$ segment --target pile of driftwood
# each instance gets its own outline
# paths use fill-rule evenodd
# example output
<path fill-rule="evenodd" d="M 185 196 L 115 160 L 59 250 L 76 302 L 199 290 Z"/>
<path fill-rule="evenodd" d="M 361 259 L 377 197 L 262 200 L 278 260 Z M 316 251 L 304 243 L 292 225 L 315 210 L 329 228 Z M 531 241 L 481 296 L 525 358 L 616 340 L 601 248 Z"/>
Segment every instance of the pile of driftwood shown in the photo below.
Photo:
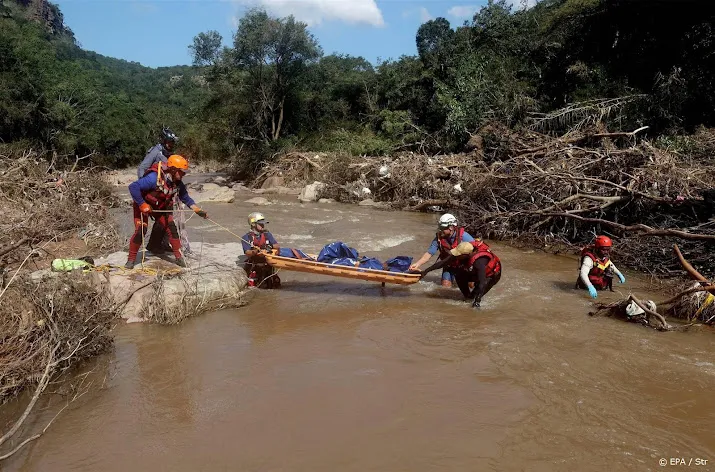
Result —
<path fill-rule="evenodd" d="M 9 457 L 29 442 L 39 437 L 47 428 L 30 435 L 22 427 L 50 382 L 82 361 L 105 351 L 112 345 L 111 329 L 120 307 L 84 279 L 68 274 L 37 283 L 22 277 L 16 279 L 13 284 L 0 291 L 0 405 L 27 388 L 34 388 L 34 392 L 23 413 L 7 431 L 0 433 L 0 461 Z"/>
<path fill-rule="evenodd" d="M 625 300 L 609 304 L 597 304 L 597 311 L 589 313 L 593 316 L 601 316 L 614 317 L 627 321 L 637 323 L 663 331 L 682 330 L 697 324 L 712 325 L 715 321 L 715 285 L 694 268 L 683 256 L 678 246 L 674 245 L 674 253 L 683 268 L 695 282 L 691 284 L 679 293 L 665 301 L 652 304 L 648 301 L 644 302 L 632 294 Z M 687 321 L 688 324 L 673 325 L 667 324 L 666 317 Z M 633 310 L 633 304 L 639 308 L 640 313 L 634 315 L 629 309 Z"/>
<path fill-rule="evenodd" d="M 5 210 L 0 221 L 0 267 L 22 261 L 31 252 L 33 257 L 42 255 L 43 246 L 48 243 L 79 236 L 93 249 L 111 249 L 119 240 L 116 230 L 110 222 L 108 210 L 117 201 L 110 186 L 97 171 L 77 168 L 80 160 L 74 158 L 69 162 L 58 159 L 50 159 L 31 150 L 21 155 L 0 155 L 0 202 Z"/>
<path fill-rule="evenodd" d="M 670 242 L 681 240 L 683 252 L 694 264 L 706 270 L 715 270 L 715 254 L 712 250 L 715 239 L 715 221 L 711 220 L 715 206 L 715 163 L 709 156 L 693 153 L 685 155 L 657 147 L 646 141 L 637 142 L 638 131 L 624 133 L 583 133 L 555 138 L 532 132 L 502 136 L 491 149 L 485 149 L 485 157 L 492 160 L 487 172 L 464 190 L 469 197 L 468 209 L 464 214 L 473 230 L 487 237 L 506 239 L 527 238 L 551 245 L 580 245 L 588 243 L 596 233 L 618 237 L 614 255 L 625 265 L 658 275 L 680 274 L 678 263 L 669 253 Z"/>
<path fill-rule="evenodd" d="M 352 202 L 368 197 L 404 209 L 454 212 L 476 234 L 493 239 L 526 240 L 533 244 L 573 250 L 591 241 L 596 234 L 607 234 L 617 239 L 613 255 L 621 264 L 660 276 L 680 275 L 681 271 L 669 249 L 672 243 L 678 242 L 684 255 L 707 276 L 715 276 L 715 190 L 715 162 L 708 150 L 715 150 L 715 131 L 703 130 L 692 136 L 679 138 L 677 151 L 665 145 L 658 146 L 639 137 L 647 128 L 624 132 L 607 132 L 600 127 L 556 137 L 528 130 L 516 131 L 497 125 L 488 125 L 473 136 L 471 153 L 445 156 L 425 156 L 408 153 L 390 158 L 324 154 L 290 153 L 269 164 L 258 177 L 256 185 L 271 176 L 281 174 L 287 186 L 298 186 L 317 181 L 325 183 L 320 196 Z"/>

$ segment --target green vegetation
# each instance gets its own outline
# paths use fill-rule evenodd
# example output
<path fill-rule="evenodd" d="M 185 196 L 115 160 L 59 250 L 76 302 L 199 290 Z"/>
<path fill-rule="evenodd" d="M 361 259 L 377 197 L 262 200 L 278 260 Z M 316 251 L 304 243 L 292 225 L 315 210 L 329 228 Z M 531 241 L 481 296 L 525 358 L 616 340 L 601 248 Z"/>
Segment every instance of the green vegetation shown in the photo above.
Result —
<path fill-rule="evenodd" d="M 715 55 L 713 8 L 701 2 L 674 15 L 671 3 L 593 0 L 544 0 L 531 9 L 514 11 L 502 0 L 491 0 L 467 24 L 454 28 L 444 17 L 423 24 L 416 33 L 417 56 L 405 56 L 374 65 L 360 57 L 326 55 L 305 25 L 292 17 L 274 18 L 259 9 L 248 12 L 240 21 L 230 47 L 222 47 L 223 39 L 215 30 L 199 34 L 189 48 L 195 65 L 153 69 L 80 50 L 57 10 L 50 28 L 25 19 L 16 1 L 4 0 L 0 14 L 0 138 L 6 142 L 31 143 L 63 153 L 85 154 L 94 151 L 111 158 L 116 165 L 137 160 L 152 143 L 162 124 L 170 125 L 182 138 L 181 151 L 194 158 L 238 158 L 247 172 L 282 149 L 338 150 L 360 154 L 389 154 L 397 151 L 448 152 L 461 150 L 472 134 L 487 122 L 498 121 L 513 128 L 527 127 L 552 134 L 596 124 L 611 129 L 633 129 L 648 124 L 651 136 L 680 134 L 715 123 Z"/>
<path fill-rule="evenodd" d="M 200 71 L 187 66 L 153 69 L 134 63 L 106 57 L 77 47 L 72 32 L 64 27 L 49 27 L 27 18 L 27 8 L 14 2 L 3 1 L 0 12 L 0 141 L 22 147 L 30 146 L 54 150 L 61 154 L 85 155 L 96 151 L 107 165 L 119 166 L 138 162 L 144 155 L 148 147 L 154 144 L 163 123 L 186 135 L 189 150 L 196 141 L 189 129 L 197 121 L 208 92 Z"/>

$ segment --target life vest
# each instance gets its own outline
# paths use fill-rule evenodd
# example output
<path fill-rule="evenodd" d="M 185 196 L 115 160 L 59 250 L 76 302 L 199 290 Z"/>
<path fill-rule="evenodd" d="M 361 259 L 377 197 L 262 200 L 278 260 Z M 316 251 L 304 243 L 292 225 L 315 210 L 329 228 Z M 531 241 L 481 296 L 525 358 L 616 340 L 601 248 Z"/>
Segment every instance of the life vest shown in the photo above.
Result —
<path fill-rule="evenodd" d="M 267 238 L 265 233 L 261 232 L 260 235 L 256 235 L 254 232 L 250 232 L 252 238 L 251 243 L 254 247 L 258 247 L 260 249 L 265 249 L 266 244 L 267 242 Z"/>
<path fill-rule="evenodd" d="M 463 269 L 470 272 L 473 271 L 474 264 L 480 257 L 487 257 L 488 261 L 486 267 L 486 276 L 491 277 L 501 272 L 501 263 L 499 258 L 491 250 L 487 244 L 480 240 L 476 240 L 471 243 L 474 249 L 470 257 L 465 260 L 459 261 Z"/>
<path fill-rule="evenodd" d="M 456 248 L 462 241 L 465 231 L 465 227 L 458 227 L 456 235 L 453 242 L 451 244 L 448 239 L 440 237 L 440 232 L 436 232 L 436 236 L 439 246 L 439 254 L 438 259 L 443 259 L 447 258 L 450 254 L 449 250 Z M 446 266 L 450 267 L 457 267 L 460 263 L 458 261 L 454 261 Z"/>
<path fill-rule="evenodd" d="M 590 258 L 593 262 L 593 266 L 588 275 L 589 280 L 597 289 L 604 289 L 608 287 L 609 281 L 612 277 L 610 274 L 609 268 L 612 264 L 609 257 L 606 257 L 602 259 L 595 254 L 595 249 L 591 246 L 583 249 L 581 252 L 580 264 L 582 264 L 585 257 Z"/>
<path fill-rule="evenodd" d="M 157 172 L 156 186 L 154 189 L 147 192 L 142 195 L 147 203 L 151 205 L 153 209 L 159 210 L 163 210 L 172 208 L 175 197 L 178 192 L 178 186 L 173 181 L 169 180 L 164 177 L 166 166 L 162 163 L 155 163 L 145 171 L 144 176 L 152 172 Z"/>

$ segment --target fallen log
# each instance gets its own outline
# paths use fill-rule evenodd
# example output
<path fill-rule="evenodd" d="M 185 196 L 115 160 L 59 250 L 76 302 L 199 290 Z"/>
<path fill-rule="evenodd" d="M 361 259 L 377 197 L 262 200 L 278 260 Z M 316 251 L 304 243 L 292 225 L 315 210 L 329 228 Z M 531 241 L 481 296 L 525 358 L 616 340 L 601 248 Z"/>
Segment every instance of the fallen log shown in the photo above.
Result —
<path fill-rule="evenodd" d="M 629 225 L 625 225 L 602 219 L 583 217 L 572 213 L 558 212 L 551 212 L 532 211 L 523 213 L 534 214 L 552 217 L 563 217 L 575 219 L 579 221 L 590 223 L 599 224 L 615 228 L 623 232 L 639 232 L 646 236 L 669 236 L 676 237 L 687 240 L 715 241 L 715 235 L 691 233 L 676 229 L 657 229 L 643 224 Z"/>
<path fill-rule="evenodd" d="M 676 244 L 674 244 L 673 247 L 674 251 L 678 258 L 683 268 L 696 280 L 710 284 L 710 282 L 691 265 L 684 257 Z"/>

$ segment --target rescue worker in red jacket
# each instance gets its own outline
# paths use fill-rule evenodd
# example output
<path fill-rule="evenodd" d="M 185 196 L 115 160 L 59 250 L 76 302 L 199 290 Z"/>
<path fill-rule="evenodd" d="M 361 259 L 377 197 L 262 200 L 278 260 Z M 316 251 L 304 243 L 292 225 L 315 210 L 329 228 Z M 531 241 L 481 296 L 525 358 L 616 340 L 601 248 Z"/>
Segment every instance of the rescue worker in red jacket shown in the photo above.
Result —
<path fill-rule="evenodd" d="M 622 274 L 610 259 L 610 252 L 613 245 L 612 241 L 609 237 L 600 235 L 595 238 L 594 244 L 583 249 L 581 255 L 579 274 L 576 285 L 581 289 L 588 289 L 590 295 L 593 299 L 597 297 L 597 290 L 604 290 L 608 288 L 612 290 L 612 281 L 614 274 L 619 278 L 620 283 L 625 283 L 625 278 Z"/>
<path fill-rule="evenodd" d="M 456 248 L 461 242 L 471 242 L 476 241 L 474 237 L 465 231 L 464 227 L 459 226 L 457 218 L 453 214 L 446 213 L 440 217 L 438 224 L 438 231 L 430 246 L 420 259 L 410 266 L 410 270 L 417 270 L 435 254 L 439 252 L 438 259 L 441 260 L 448 258 L 450 249 Z M 452 287 L 454 279 L 454 269 L 457 263 L 455 261 L 444 266 L 441 281 L 442 286 L 447 287 Z"/>
<path fill-rule="evenodd" d="M 423 277 L 431 271 L 456 262 L 455 273 L 456 282 L 465 299 L 472 300 L 472 307 L 478 308 L 484 295 L 490 291 L 500 280 L 502 273 L 502 266 L 499 258 L 491 250 L 487 244 L 480 240 L 476 240 L 472 242 L 463 242 L 449 251 L 449 256 L 439 261 L 420 272 Z M 476 282 L 475 287 L 470 291 L 471 282 Z"/>
<path fill-rule="evenodd" d="M 128 260 L 124 267 L 130 269 L 134 267 L 137 255 L 147 231 L 149 218 L 154 219 L 154 224 L 168 234 L 170 244 L 178 265 L 186 268 L 186 263 L 181 252 L 181 244 L 172 211 L 175 198 L 179 199 L 201 217 L 207 218 L 207 214 L 196 205 L 189 195 L 182 179 L 189 167 L 186 159 L 179 155 L 170 155 L 166 163 L 155 163 L 145 172 L 144 176 L 129 185 L 129 190 L 133 200 L 134 219 L 135 231 L 130 240 Z"/>

